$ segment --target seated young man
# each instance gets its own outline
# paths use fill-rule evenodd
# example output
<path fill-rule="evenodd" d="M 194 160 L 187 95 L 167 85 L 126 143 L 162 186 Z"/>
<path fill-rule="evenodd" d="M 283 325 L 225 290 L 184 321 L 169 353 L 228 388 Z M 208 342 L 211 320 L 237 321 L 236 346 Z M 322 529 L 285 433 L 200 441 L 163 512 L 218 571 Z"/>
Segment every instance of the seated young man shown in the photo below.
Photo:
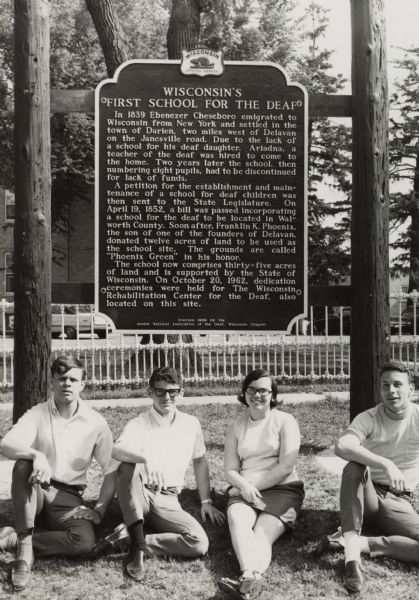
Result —
<path fill-rule="evenodd" d="M 349 462 L 343 470 L 340 496 L 341 514 L 341 532 L 329 537 L 329 545 L 345 547 L 345 561 L 344 584 L 349 591 L 356 592 L 362 590 L 363 580 L 360 558 L 361 552 L 368 553 L 371 557 L 386 556 L 409 562 L 419 562 L 419 516 L 412 506 L 414 489 L 419 482 L 419 406 L 411 402 L 414 387 L 410 380 L 410 373 L 403 363 L 393 362 L 384 365 L 381 370 L 380 388 L 381 404 L 356 416 L 337 443 L 335 450 L 336 454 Z M 369 522 L 381 535 L 377 537 L 365 537 L 361 535 L 362 525 Z"/>
<path fill-rule="evenodd" d="M 218 525 L 224 522 L 224 515 L 213 506 L 210 497 L 209 472 L 203 435 L 199 421 L 194 417 L 177 410 L 176 405 L 183 392 L 178 374 L 171 367 L 161 367 L 153 371 L 149 381 L 149 394 L 153 403 L 152 407 L 128 423 L 114 446 L 112 456 L 123 464 L 119 466 L 117 481 L 117 494 L 124 520 L 129 532 L 131 541 L 131 558 L 126 567 L 128 575 L 139 582 L 144 576 L 144 557 L 146 552 L 157 555 L 175 555 L 187 557 L 195 557 L 206 554 L 208 547 L 208 538 L 201 525 L 190 514 L 183 510 L 178 500 L 178 495 L 184 484 L 185 472 L 192 458 L 198 491 L 201 501 L 201 515 L 204 522 L 207 516 Z M 143 526 L 145 522 L 151 533 L 145 536 Z"/>
<path fill-rule="evenodd" d="M 12 502 L 15 518 L 15 529 L 8 527 L 0 528 L 0 550 L 18 550 L 11 574 L 12 584 L 15 590 L 22 590 L 28 582 L 33 563 L 34 557 L 53 556 L 79 556 L 88 554 L 94 546 L 95 536 L 93 524 L 99 524 L 115 492 L 115 473 L 110 467 L 113 442 L 111 432 L 103 417 L 83 403 L 79 395 L 85 385 L 85 372 L 82 362 L 70 355 L 57 357 L 51 365 L 51 377 L 52 397 L 47 401 L 34 406 L 25 413 L 0 442 L 0 452 L 10 459 L 16 460 L 12 478 Z M 82 494 L 86 486 L 86 473 L 94 457 L 98 461 L 105 476 L 95 508 L 91 509 L 84 506 Z M 42 511 L 48 531 L 34 531 L 36 516 Z"/>

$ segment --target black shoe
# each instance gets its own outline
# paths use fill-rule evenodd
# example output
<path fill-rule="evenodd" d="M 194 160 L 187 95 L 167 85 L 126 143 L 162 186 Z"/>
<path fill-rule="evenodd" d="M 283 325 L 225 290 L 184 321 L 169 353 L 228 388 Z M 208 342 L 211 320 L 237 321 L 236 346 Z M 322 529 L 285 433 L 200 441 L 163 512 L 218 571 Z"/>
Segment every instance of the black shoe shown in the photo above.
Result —
<path fill-rule="evenodd" d="M 126 566 L 126 571 L 129 576 L 136 581 L 142 581 L 145 576 L 144 551 L 140 550 L 135 550 L 132 555 L 131 560 Z"/>
<path fill-rule="evenodd" d="M 121 524 L 115 528 L 113 532 L 104 538 L 98 540 L 89 555 L 89 559 L 94 559 L 107 554 L 124 552 L 128 550 L 130 538 L 127 528 L 124 524 Z"/>
<path fill-rule="evenodd" d="M 113 549 L 112 544 L 105 539 L 99 539 L 95 544 L 88 557 L 89 559 L 93 560 L 97 558 L 111 553 Z"/>
<path fill-rule="evenodd" d="M 345 563 L 344 578 L 344 585 L 347 589 L 349 591 L 353 593 L 358 593 L 361 591 L 364 581 L 360 561 L 354 560 Z"/>
<path fill-rule="evenodd" d="M 224 577 L 217 581 L 219 588 L 226 593 L 230 597 L 236 598 L 240 600 L 244 600 L 245 596 L 240 592 L 240 581 Z"/>
<path fill-rule="evenodd" d="M 13 562 L 10 574 L 11 583 L 14 591 L 18 592 L 25 589 L 30 580 L 33 563 L 33 555 L 32 559 L 28 561 L 22 559 L 18 559 Z"/>

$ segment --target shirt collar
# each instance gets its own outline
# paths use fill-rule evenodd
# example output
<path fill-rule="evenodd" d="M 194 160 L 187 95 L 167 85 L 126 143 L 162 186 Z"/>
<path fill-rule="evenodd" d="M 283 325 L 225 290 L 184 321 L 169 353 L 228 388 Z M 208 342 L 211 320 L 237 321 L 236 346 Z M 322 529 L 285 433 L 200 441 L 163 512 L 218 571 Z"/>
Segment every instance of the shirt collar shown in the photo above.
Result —
<path fill-rule="evenodd" d="M 153 404 L 150 410 L 150 418 L 154 423 L 156 425 L 160 428 L 167 428 L 171 426 L 175 422 L 177 415 L 177 409 L 175 406 L 174 416 L 172 420 L 170 421 L 166 418 L 161 415 L 160 414 L 155 408 Z"/>
<path fill-rule="evenodd" d="M 393 413 L 389 410 L 387 408 L 383 402 L 382 405 L 382 409 L 384 413 L 389 419 L 397 421 L 398 420 L 403 420 L 407 418 L 411 415 L 412 410 L 412 405 L 410 402 L 409 404 L 404 412 L 400 413 Z"/>
<path fill-rule="evenodd" d="M 87 407 L 83 400 L 79 397 L 78 403 L 78 407 L 76 413 L 71 417 L 72 419 L 78 417 L 86 417 Z M 59 416 L 61 416 L 56 406 L 54 401 L 54 397 L 51 395 L 48 401 L 49 407 L 50 412 L 54 415 Z"/>

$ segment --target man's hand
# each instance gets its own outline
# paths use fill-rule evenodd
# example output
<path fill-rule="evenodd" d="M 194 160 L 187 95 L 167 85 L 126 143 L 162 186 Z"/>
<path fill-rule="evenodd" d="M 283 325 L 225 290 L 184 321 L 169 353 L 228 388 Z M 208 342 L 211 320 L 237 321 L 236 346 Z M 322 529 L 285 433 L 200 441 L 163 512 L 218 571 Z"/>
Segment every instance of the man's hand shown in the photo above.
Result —
<path fill-rule="evenodd" d="M 73 509 L 66 515 L 65 520 L 71 519 L 83 519 L 91 521 L 97 525 L 101 522 L 102 518 L 98 511 L 94 510 L 83 505 Z"/>
<path fill-rule="evenodd" d="M 252 484 L 248 482 L 247 482 L 240 486 L 241 496 L 248 502 L 252 504 L 256 503 L 258 498 L 261 498 L 261 494 L 257 488 Z"/>
<path fill-rule="evenodd" d="M 166 489 L 165 477 L 164 474 L 159 467 L 155 466 L 148 458 L 144 464 L 148 484 L 152 486 L 157 486 L 157 492 L 159 492 L 163 489 Z"/>
<path fill-rule="evenodd" d="M 383 468 L 387 478 L 389 486 L 397 491 L 404 491 L 406 488 L 406 480 L 403 474 L 397 466 L 390 460 L 389 460 L 384 464 Z"/>
<path fill-rule="evenodd" d="M 212 503 L 206 502 L 201 505 L 201 517 L 203 522 L 206 522 L 207 516 L 208 516 L 212 523 L 220 526 L 225 523 L 225 515 L 211 504 Z"/>
<path fill-rule="evenodd" d="M 44 483 L 49 484 L 52 472 L 52 471 L 47 459 L 43 453 L 39 452 L 36 455 L 33 461 L 33 470 L 29 478 L 29 482 L 34 485 L 39 483 L 40 484 Z"/>

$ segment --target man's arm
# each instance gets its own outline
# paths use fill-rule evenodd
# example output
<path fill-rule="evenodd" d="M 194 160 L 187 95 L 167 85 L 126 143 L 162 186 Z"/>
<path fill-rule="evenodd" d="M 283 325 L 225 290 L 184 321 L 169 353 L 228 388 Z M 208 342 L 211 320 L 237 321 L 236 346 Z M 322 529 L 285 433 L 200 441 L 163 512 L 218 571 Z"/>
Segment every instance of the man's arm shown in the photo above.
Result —
<path fill-rule="evenodd" d="M 141 454 L 132 448 L 130 444 L 117 442 L 113 447 L 112 452 L 112 457 L 120 462 L 133 463 L 146 463 L 146 459 L 143 454 Z"/>
<path fill-rule="evenodd" d="M 356 434 L 351 432 L 347 432 L 339 439 L 335 447 L 335 454 L 344 460 L 355 462 L 382 470 L 386 476 L 389 486 L 397 490 L 402 491 L 405 489 L 406 485 L 405 477 L 398 467 L 389 459 L 374 453 L 363 447 L 360 440 Z"/>
<path fill-rule="evenodd" d="M 120 462 L 133 463 L 137 464 L 138 463 L 144 464 L 148 484 L 157 486 L 158 491 L 167 487 L 165 481 L 164 473 L 158 467 L 154 465 L 151 459 L 146 457 L 133 449 L 131 444 L 118 441 L 114 446 L 112 452 L 112 457 Z"/>
<path fill-rule="evenodd" d="M 33 470 L 29 478 L 30 483 L 49 483 L 52 472 L 51 468 L 45 455 L 41 452 L 35 449 L 23 442 L 19 440 L 18 436 L 13 429 L 6 434 L 0 442 L 0 452 L 7 458 L 14 460 L 23 459 L 33 461 Z"/>
<path fill-rule="evenodd" d="M 225 518 L 223 514 L 209 502 L 210 498 L 210 483 L 208 462 L 206 456 L 204 455 L 200 457 L 193 459 L 193 467 L 198 490 L 199 495 L 201 502 L 201 517 L 205 523 L 207 515 L 209 517 L 212 523 L 216 523 L 217 525 L 221 525 L 225 522 Z"/>
<path fill-rule="evenodd" d="M 115 470 L 108 474 L 104 477 L 97 501 L 96 502 L 94 509 L 101 517 L 102 520 L 104 516 L 108 507 L 115 495 L 116 489 L 116 477 L 117 471 Z"/>

